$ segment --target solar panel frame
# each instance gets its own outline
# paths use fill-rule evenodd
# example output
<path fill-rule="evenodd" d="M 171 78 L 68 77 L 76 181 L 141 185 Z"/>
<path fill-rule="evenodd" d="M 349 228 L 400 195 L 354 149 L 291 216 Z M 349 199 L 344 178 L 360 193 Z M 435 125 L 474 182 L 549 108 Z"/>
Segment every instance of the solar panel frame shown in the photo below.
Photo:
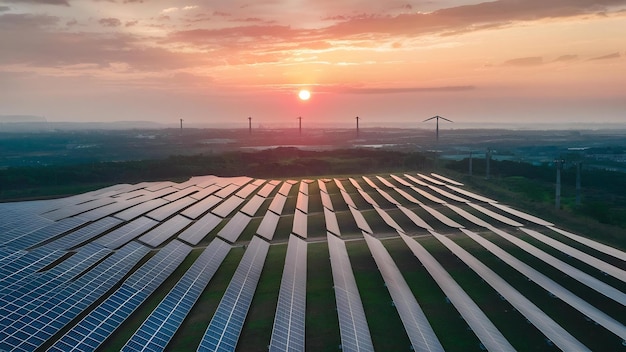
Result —
<path fill-rule="evenodd" d="M 279 221 L 280 220 L 280 216 L 268 210 L 262 220 L 257 229 L 256 234 L 265 238 L 269 240 L 272 240 Z"/>
<path fill-rule="evenodd" d="M 116 249 L 120 247 L 141 235 L 156 226 L 159 222 L 146 217 L 140 217 L 94 240 L 94 242 L 111 249 Z"/>
<path fill-rule="evenodd" d="M 196 219 L 206 213 L 215 206 L 219 203 L 223 201 L 223 199 L 218 197 L 214 195 L 211 195 L 203 199 L 192 205 L 188 208 L 182 211 L 180 214 L 192 219 Z"/>
<path fill-rule="evenodd" d="M 300 236 L 304 238 L 307 238 L 307 222 L 308 216 L 304 213 L 297 209 L 294 213 L 292 232 L 295 234 Z"/>
<path fill-rule="evenodd" d="M 214 214 L 224 218 L 228 217 L 238 207 L 245 202 L 245 199 L 240 198 L 235 196 L 232 196 L 226 199 L 211 211 Z"/>
<path fill-rule="evenodd" d="M 281 215 L 283 211 L 287 198 L 287 196 L 281 194 L 277 194 L 274 198 L 270 204 L 268 209 L 278 215 Z"/>

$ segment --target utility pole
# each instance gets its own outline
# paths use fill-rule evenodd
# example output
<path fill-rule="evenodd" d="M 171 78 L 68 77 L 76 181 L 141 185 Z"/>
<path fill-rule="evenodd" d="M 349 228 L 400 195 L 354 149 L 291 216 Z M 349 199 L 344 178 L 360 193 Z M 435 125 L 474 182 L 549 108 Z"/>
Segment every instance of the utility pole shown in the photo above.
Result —
<path fill-rule="evenodd" d="M 558 211 L 560 209 L 561 201 L 561 172 L 563 160 L 555 160 L 556 166 L 556 180 L 555 201 L 555 207 Z"/>
<path fill-rule="evenodd" d="M 357 139 L 359 136 L 359 123 L 360 117 L 358 116 L 356 116 L 356 129 Z"/>
<path fill-rule="evenodd" d="M 302 118 L 300 115 L 297 119 L 299 120 L 299 134 L 302 135 L 302 125 L 301 120 L 302 122 Z"/>
<path fill-rule="evenodd" d="M 580 206 L 581 204 L 581 167 L 583 162 L 579 161 L 576 164 L 576 206 Z"/>
<path fill-rule="evenodd" d="M 252 118 L 250 117 L 248 117 L 249 125 L 249 133 L 251 136 L 252 132 L 252 127 L 251 122 Z"/>

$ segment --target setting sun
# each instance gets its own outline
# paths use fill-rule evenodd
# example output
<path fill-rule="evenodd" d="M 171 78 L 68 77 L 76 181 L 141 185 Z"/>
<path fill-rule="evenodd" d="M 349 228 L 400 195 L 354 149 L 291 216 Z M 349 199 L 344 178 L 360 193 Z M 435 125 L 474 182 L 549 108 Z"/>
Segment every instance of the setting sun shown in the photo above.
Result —
<path fill-rule="evenodd" d="M 306 90 L 300 90 L 298 94 L 299 98 L 304 101 L 309 100 L 311 96 L 311 95 L 310 91 Z"/>

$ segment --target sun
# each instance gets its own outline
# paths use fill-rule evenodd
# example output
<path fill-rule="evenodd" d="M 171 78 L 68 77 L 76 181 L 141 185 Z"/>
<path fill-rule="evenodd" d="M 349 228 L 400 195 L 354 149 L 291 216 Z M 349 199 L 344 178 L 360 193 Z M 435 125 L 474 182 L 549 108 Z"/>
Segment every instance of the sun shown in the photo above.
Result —
<path fill-rule="evenodd" d="M 304 89 L 299 91 L 298 95 L 301 100 L 305 101 L 310 99 L 311 95 L 310 91 Z"/>

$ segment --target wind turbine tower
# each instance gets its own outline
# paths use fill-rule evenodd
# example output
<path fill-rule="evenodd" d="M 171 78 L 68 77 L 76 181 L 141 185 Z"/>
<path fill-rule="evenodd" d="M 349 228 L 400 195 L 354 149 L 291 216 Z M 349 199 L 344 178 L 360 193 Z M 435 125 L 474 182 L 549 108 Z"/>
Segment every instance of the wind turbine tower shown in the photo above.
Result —
<path fill-rule="evenodd" d="M 436 119 L 436 140 L 438 143 L 439 139 L 439 119 L 441 119 L 452 123 L 453 121 L 437 115 L 437 116 L 432 117 L 425 120 L 422 122 L 426 122 L 431 120 Z"/>
<path fill-rule="evenodd" d="M 181 117 L 180 122 L 180 129 L 182 132 L 183 126 L 183 120 Z"/>
<path fill-rule="evenodd" d="M 359 136 L 359 123 L 360 117 L 358 116 L 356 116 L 356 132 L 358 138 Z"/>
<path fill-rule="evenodd" d="M 252 132 L 252 127 L 251 122 L 252 118 L 250 117 L 248 117 L 249 125 L 249 133 L 251 136 Z"/>
<path fill-rule="evenodd" d="M 301 136 L 302 132 L 302 125 L 301 120 L 302 122 L 302 117 L 300 116 L 296 118 L 299 120 L 299 133 Z"/>
<path fill-rule="evenodd" d="M 563 164 L 564 160 L 555 160 L 556 168 L 556 180 L 555 201 L 555 207 L 557 210 L 560 209 L 561 201 L 561 171 Z"/>

